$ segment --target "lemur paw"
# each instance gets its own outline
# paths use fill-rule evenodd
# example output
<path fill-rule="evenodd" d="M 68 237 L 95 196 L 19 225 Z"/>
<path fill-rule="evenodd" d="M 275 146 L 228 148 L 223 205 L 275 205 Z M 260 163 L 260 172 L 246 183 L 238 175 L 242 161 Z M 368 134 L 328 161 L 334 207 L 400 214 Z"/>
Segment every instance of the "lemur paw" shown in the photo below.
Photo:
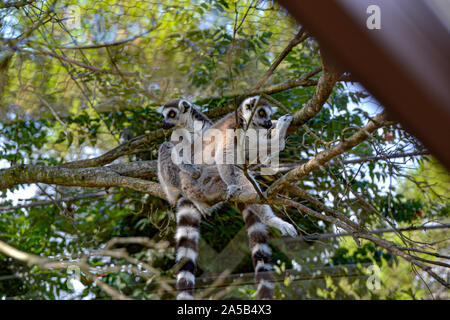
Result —
<path fill-rule="evenodd" d="M 212 212 L 210 209 L 206 208 L 201 208 L 203 209 L 199 210 L 202 215 L 205 216 L 209 216 L 213 213 Z"/>
<path fill-rule="evenodd" d="M 283 126 L 287 126 L 290 125 L 290 124 L 294 118 L 292 115 L 288 114 L 287 114 L 285 115 L 284 115 L 278 119 L 278 123 Z"/>
<path fill-rule="evenodd" d="M 178 167 L 182 170 L 182 171 L 188 174 L 194 178 L 195 179 L 199 178 L 201 175 L 201 170 L 200 166 L 193 164 L 183 164 Z"/>
<path fill-rule="evenodd" d="M 242 186 L 234 185 L 228 185 L 227 188 L 227 200 L 229 200 L 234 197 L 237 193 L 243 190 Z"/>
<path fill-rule="evenodd" d="M 191 163 L 190 168 L 192 177 L 196 179 L 200 177 L 201 175 L 201 170 L 200 166 L 192 164 Z"/>
<path fill-rule="evenodd" d="M 281 218 L 275 217 L 277 218 L 270 219 L 267 224 L 268 225 L 273 227 L 277 229 L 281 232 L 283 236 L 288 235 L 294 237 L 298 235 L 298 234 L 295 227 L 291 224 L 280 219 Z"/>
<path fill-rule="evenodd" d="M 208 206 L 203 203 L 198 202 L 194 202 L 195 207 L 196 207 L 203 216 L 207 216 L 211 215 L 212 212 L 211 207 Z"/>
<path fill-rule="evenodd" d="M 298 234 L 296 228 L 291 224 L 286 222 L 285 221 L 283 226 L 281 226 L 280 230 L 282 233 L 282 235 L 288 235 L 292 237 L 296 237 Z"/>

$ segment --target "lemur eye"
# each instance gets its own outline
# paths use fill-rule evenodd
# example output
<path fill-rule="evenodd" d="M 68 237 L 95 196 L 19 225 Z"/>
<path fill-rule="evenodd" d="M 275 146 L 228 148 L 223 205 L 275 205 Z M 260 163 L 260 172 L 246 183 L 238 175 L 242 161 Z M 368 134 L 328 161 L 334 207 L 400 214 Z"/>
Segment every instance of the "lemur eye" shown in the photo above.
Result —
<path fill-rule="evenodd" d="M 175 112 L 174 111 L 170 111 L 168 114 L 168 117 L 173 118 L 175 117 Z"/>
<path fill-rule="evenodd" d="M 261 117 L 265 117 L 266 114 L 264 110 L 261 109 L 259 112 L 259 116 Z"/>

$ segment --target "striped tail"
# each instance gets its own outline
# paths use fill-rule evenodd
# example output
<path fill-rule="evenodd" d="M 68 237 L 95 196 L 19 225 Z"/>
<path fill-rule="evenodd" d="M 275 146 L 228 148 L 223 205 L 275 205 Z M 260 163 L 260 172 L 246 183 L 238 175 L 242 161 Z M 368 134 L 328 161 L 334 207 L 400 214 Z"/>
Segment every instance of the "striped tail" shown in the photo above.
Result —
<path fill-rule="evenodd" d="M 192 202 L 186 198 L 183 197 L 178 200 L 176 217 L 177 221 L 177 227 L 175 239 L 176 241 L 176 263 L 181 262 L 183 265 L 178 269 L 176 285 L 178 293 L 177 300 L 194 299 L 193 293 L 195 282 L 195 275 L 196 263 L 198 252 L 199 229 L 201 218 L 201 214 Z"/>
<path fill-rule="evenodd" d="M 257 293 L 258 299 L 272 299 L 272 292 L 274 288 L 274 280 L 272 272 L 272 266 L 270 262 L 271 256 L 271 250 L 268 244 L 268 234 L 265 223 L 264 225 L 259 218 L 253 211 L 254 210 L 253 206 L 246 206 L 242 212 L 249 239 L 249 245 L 252 255 L 252 259 L 255 270 L 255 279 L 257 287 Z"/>

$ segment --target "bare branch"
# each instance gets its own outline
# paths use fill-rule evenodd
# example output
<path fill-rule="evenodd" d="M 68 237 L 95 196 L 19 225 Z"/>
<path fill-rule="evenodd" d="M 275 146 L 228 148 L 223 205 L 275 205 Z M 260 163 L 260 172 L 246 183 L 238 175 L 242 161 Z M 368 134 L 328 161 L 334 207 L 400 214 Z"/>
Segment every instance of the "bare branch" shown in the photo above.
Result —
<path fill-rule="evenodd" d="M 401 158 L 411 158 L 417 156 L 425 156 L 431 154 L 427 151 L 415 151 L 417 152 L 401 153 L 397 153 L 382 155 L 383 156 L 369 155 L 353 159 L 342 160 L 341 162 L 344 164 L 357 164 L 366 162 L 392 159 Z M 308 161 L 300 161 L 298 162 L 284 163 L 278 168 L 277 172 L 286 172 L 307 162 Z M 263 166 L 256 166 L 251 169 L 256 170 L 252 173 L 258 175 L 257 169 Z M 334 165 L 336 161 L 332 160 L 327 165 Z M 311 130 L 310 134 L 314 134 Z M 305 130 L 309 130 L 306 128 L 305 126 Z"/>
<path fill-rule="evenodd" d="M 87 263 L 78 261 L 69 261 L 65 262 L 53 260 L 43 257 L 21 251 L 13 247 L 2 241 L 0 241 L 0 252 L 14 259 L 25 263 L 30 266 L 36 265 L 40 268 L 45 269 L 66 269 L 70 267 L 75 265 L 79 267 L 87 276 L 90 280 L 95 282 L 105 293 L 114 298 L 122 300 L 130 300 L 130 299 L 115 289 L 111 287 L 103 282 L 89 271 L 89 266 Z"/>
<path fill-rule="evenodd" d="M 282 240 L 287 243 L 292 242 L 292 243 L 300 241 L 310 241 L 327 239 L 338 238 L 342 237 L 355 236 L 351 233 L 344 232 L 340 233 L 325 233 L 294 237 L 286 237 Z M 398 231 L 402 232 L 409 231 L 425 231 L 443 229 L 450 229 L 450 224 L 441 224 L 443 225 L 421 226 L 417 226 L 409 227 L 394 229 L 385 228 L 381 229 L 367 230 L 371 234 L 376 234 L 393 233 Z M 397 247 L 401 250 L 418 252 L 446 259 L 450 259 L 450 256 L 442 255 L 437 253 L 410 247 Z"/>
<path fill-rule="evenodd" d="M 381 247 L 386 249 L 393 254 L 399 256 L 428 273 L 432 277 L 445 287 L 450 289 L 450 284 L 434 272 L 431 267 L 418 261 L 427 259 L 419 259 L 402 251 L 395 243 L 375 236 L 371 234 L 367 231 L 363 231 L 361 227 L 359 230 L 354 228 L 337 218 L 336 218 L 322 214 L 299 203 L 288 199 L 283 199 L 278 197 L 272 202 L 278 204 L 292 206 L 307 214 L 322 220 L 330 222 L 352 234 L 352 236 L 368 240 Z"/>
<path fill-rule="evenodd" d="M 314 170 L 322 166 L 335 157 L 351 149 L 368 138 L 367 133 L 371 133 L 383 126 L 391 123 L 387 120 L 387 116 L 385 113 L 381 113 L 374 118 L 362 129 L 357 132 L 347 139 L 328 149 L 319 153 L 307 162 L 300 166 L 290 171 L 271 185 L 265 193 L 269 196 L 276 193 L 281 187 L 281 186 L 290 181 L 297 180 Z"/>
<path fill-rule="evenodd" d="M 79 61 L 68 58 L 64 56 L 59 55 L 53 52 L 44 50 L 40 51 L 33 51 L 21 49 L 19 51 L 23 53 L 34 55 L 41 55 L 50 56 L 66 62 L 70 64 L 78 66 L 92 71 L 101 73 L 110 74 L 120 74 L 128 76 L 137 76 L 137 73 L 133 72 L 128 72 L 120 70 L 120 73 L 117 71 L 105 69 L 100 68 L 95 66 L 89 65 Z"/>
<path fill-rule="evenodd" d="M 306 39 L 309 36 L 305 33 L 305 29 L 302 27 L 295 36 L 288 44 L 285 48 L 275 60 L 263 76 L 254 86 L 252 90 L 256 90 L 262 87 L 275 70 L 284 59 L 292 50 L 292 49 Z"/>
<path fill-rule="evenodd" d="M 20 8 L 28 5 L 31 4 L 37 0 L 29 0 L 27 1 L 13 1 L 4 3 L 0 3 L 0 9 L 10 8 L 14 8 L 18 9 Z"/>
<path fill-rule="evenodd" d="M 318 81 L 316 89 L 313 96 L 302 109 L 298 111 L 294 114 L 294 118 L 290 127 L 288 130 L 288 134 L 290 134 L 296 130 L 296 129 L 304 124 L 313 117 L 320 111 L 332 92 L 332 90 L 339 78 L 340 78 L 341 74 L 328 70 L 324 68 L 323 72 Z"/>
<path fill-rule="evenodd" d="M 165 196 L 159 184 L 151 181 L 124 176 L 108 167 L 87 168 L 81 169 L 74 169 L 59 167 L 51 167 L 35 165 L 19 165 L 6 169 L 0 170 L 0 189 L 6 188 L 18 184 L 35 183 L 39 182 L 42 183 L 69 186 L 92 187 L 120 187 L 149 194 L 161 198 L 165 199 Z"/>
<path fill-rule="evenodd" d="M 59 49 L 70 50 L 78 50 L 93 49 L 97 49 L 107 47 L 112 47 L 121 45 L 126 43 L 131 42 L 149 33 L 155 29 L 151 29 L 144 32 L 140 34 L 121 40 L 113 42 L 100 44 L 95 44 L 80 46 L 59 46 L 61 47 L 56 46 L 55 48 Z"/>
<path fill-rule="evenodd" d="M 49 205 L 58 202 L 72 202 L 80 200 L 89 199 L 94 198 L 105 197 L 119 193 L 119 191 L 112 191 L 106 192 L 102 191 L 100 192 L 90 193 L 77 196 L 60 198 L 60 199 L 49 200 L 35 201 L 29 203 L 12 206 L 0 206 L 0 211 L 9 211 L 13 210 L 31 208 Z"/>
<path fill-rule="evenodd" d="M 361 163 L 369 161 L 375 161 L 391 159 L 400 158 L 408 158 L 416 156 L 428 155 L 431 154 L 427 151 L 414 151 L 416 152 L 399 153 L 395 153 L 379 156 L 371 156 L 361 157 L 356 159 L 352 159 L 344 160 L 341 162 L 345 164 L 350 164 Z"/>

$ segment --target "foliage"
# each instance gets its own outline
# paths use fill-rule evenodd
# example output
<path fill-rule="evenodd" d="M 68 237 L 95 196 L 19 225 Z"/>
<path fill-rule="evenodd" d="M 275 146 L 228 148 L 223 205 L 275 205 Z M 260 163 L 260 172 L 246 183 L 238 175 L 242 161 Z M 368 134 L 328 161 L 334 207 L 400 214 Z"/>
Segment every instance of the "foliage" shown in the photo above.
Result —
<path fill-rule="evenodd" d="M 252 88 L 295 34 L 299 26 L 273 1 L 180 0 L 158 1 L 138 1 L 107 0 L 98 2 L 65 0 L 56 2 L 36 0 L 30 5 L 0 9 L 0 167 L 5 168 L 18 164 L 56 165 L 101 154 L 120 144 L 125 128 L 133 137 L 153 132 L 161 127 L 156 107 L 170 99 L 182 96 L 193 101 L 205 111 L 218 109 L 238 95 Z M 97 273 L 103 281 L 129 297 L 140 299 L 174 298 L 170 293 L 159 293 L 162 285 L 155 279 L 128 271 L 129 261 L 119 258 L 109 260 L 89 254 L 101 248 L 114 237 L 146 236 L 158 241 L 170 241 L 170 247 L 150 248 L 137 244 L 118 245 L 131 256 L 158 269 L 163 277 L 174 278 L 174 215 L 169 205 L 161 199 L 122 189 L 101 197 L 55 202 L 41 206 L 0 211 L 0 240 L 23 251 L 47 257 L 80 259 L 85 257 L 92 268 L 119 266 L 119 270 Z M 378 130 L 372 137 L 325 167 L 298 181 L 298 185 L 333 208 L 356 220 L 369 229 L 391 226 L 408 226 L 434 219 L 444 220 L 449 217 L 448 192 L 449 173 L 428 158 L 411 158 L 406 162 L 391 160 L 364 161 L 344 165 L 339 162 L 369 156 L 412 152 L 422 148 L 419 143 L 398 125 L 386 131 Z M 367 93 L 361 88 L 338 81 L 324 108 L 304 126 L 291 135 L 281 156 L 283 163 L 299 164 L 351 135 L 370 118 Z M 81 281 L 86 288 L 74 296 L 67 286 L 68 270 L 45 270 L 25 265 L 0 254 L 0 297 L 9 299 L 110 298 L 82 272 Z M 304 269 L 320 266 L 357 265 L 374 262 L 395 273 L 392 255 L 368 242 L 358 248 L 333 240 L 322 246 L 307 240 L 300 254 L 271 243 L 280 275 L 298 262 Z M 277 298 L 399 298 L 387 289 L 372 296 L 360 278 L 330 280 L 326 277 L 313 285 L 303 284 L 297 286 L 287 278 L 278 288 Z M 319 47 L 314 39 L 308 38 L 289 53 L 265 86 L 295 79 L 321 65 Z M 201 227 L 202 238 L 216 251 L 223 250 L 244 225 L 237 211 L 230 206 L 203 221 Z M 332 224 L 304 214 L 293 208 L 276 207 L 276 213 L 293 220 L 304 236 L 336 232 Z M 292 87 L 270 95 L 294 113 L 303 107 L 314 94 L 315 86 Z M 33 201 L 71 197 L 100 191 L 87 188 L 40 185 L 33 197 Z M 164 139 L 157 139 L 146 145 L 146 153 L 130 154 L 119 161 L 153 160 L 157 158 L 157 148 Z M 23 185 L 2 190 L 0 208 L 15 204 L 12 195 L 20 198 L 25 189 Z M 252 286 L 243 286 L 225 294 L 226 298 L 256 298 Z M 409 284 L 410 278 L 401 278 L 399 287 L 411 289 L 409 298 L 423 297 L 419 282 Z M 232 271 L 237 274 L 253 271 L 249 254 Z M 390 224 L 355 198 L 354 192 L 367 199 Z M 269 185 L 279 176 L 259 178 L 262 185 Z M 311 208 L 318 209 L 310 202 L 296 199 Z M 278 237 L 280 232 L 271 229 L 271 236 Z M 406 175 L 412 180 L 400 180 Z"/>

